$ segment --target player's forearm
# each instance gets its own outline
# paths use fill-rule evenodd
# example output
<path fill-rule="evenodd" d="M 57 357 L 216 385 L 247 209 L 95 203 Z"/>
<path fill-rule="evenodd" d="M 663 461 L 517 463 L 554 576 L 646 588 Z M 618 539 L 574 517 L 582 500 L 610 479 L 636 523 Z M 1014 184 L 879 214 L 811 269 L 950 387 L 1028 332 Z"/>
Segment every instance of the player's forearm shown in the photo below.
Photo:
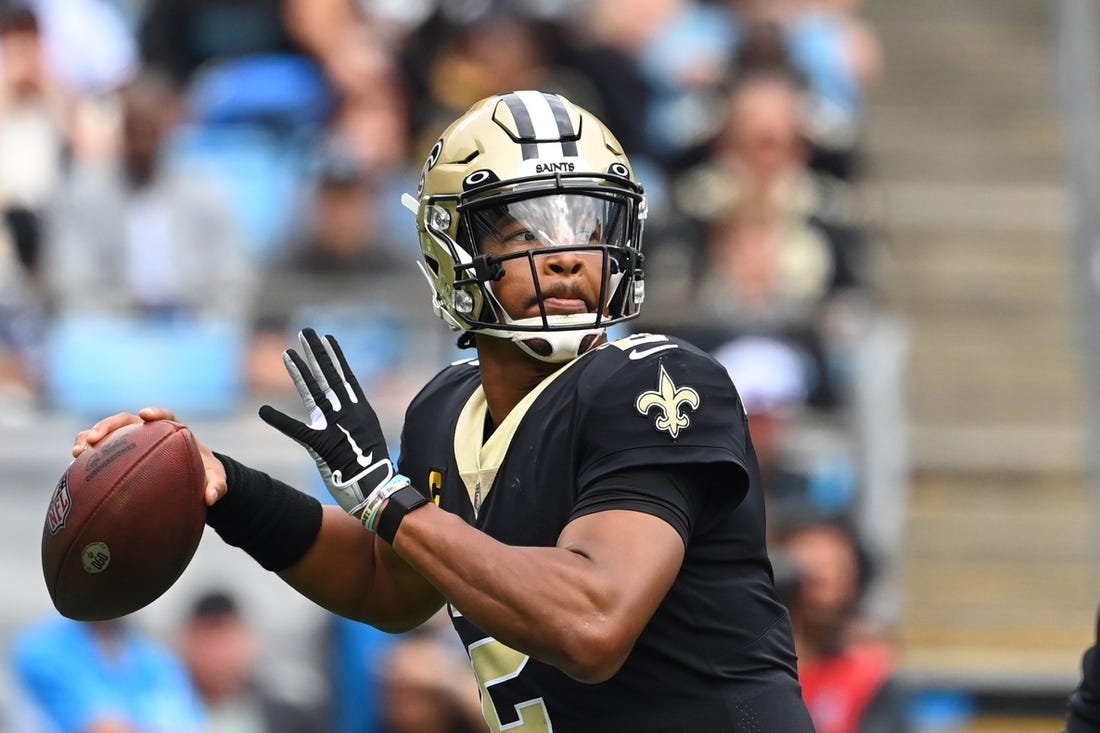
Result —
<path fill-rule="evenodd" d="M 408 629 L 419 624 L 443 604 L 433 587 L 396 556 L 391 549 L 338 506 L 324 506 L 311 496 L 223 454 L 213 454 L 224 470 L 226 494 L 207 509 L 207 522 L 230 545 L 241 548 L 266 569 L 276 572 L 290 585 L 316 603 L 336 613 L 372 624 L 390 632 Z"/>
<path fill-rule="evenodd" d="M 313 545 L 302 559 L 280 574 L 284 581 L 319 605 L 340 615 L 367 623 L 389 632 L 405 631 L 420 625 L 443 605 L 443 600 L 434 587 L 396 555 L 386 544 L 364 529 L 360 523 L 337 507 L 325 507 L 322 529 Z"/>
<path fill-rule="evenodd" d="M 480 629 L 510 647 L 550 664 L 579 680 L 592 683 L 605 680 L 617 671 L 628 655 L 636 636 L 620 619 L 622 606 L 616 584 L 602 577 L 587 557 L 563 548 L 512 547 L 499 542 L 463 522 L 460 518 L 429 505 L 406 515 L 394 543 L 395 552 L 430 581 L 450 603 Z"/>

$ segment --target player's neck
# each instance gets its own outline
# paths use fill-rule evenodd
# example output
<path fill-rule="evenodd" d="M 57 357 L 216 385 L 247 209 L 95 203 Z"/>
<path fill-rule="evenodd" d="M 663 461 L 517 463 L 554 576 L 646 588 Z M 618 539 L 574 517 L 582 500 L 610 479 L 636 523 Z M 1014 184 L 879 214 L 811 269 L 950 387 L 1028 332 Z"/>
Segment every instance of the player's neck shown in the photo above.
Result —
<path fill-rule="evenodd" d="M 522 399 L 548 376 L 569 363 L 546 363 L 533 358 L 510 341 L 491 337 L 481 337 L 477 343 L 482 383 L 489 412 L 494 425 L 499 425 Z"/>

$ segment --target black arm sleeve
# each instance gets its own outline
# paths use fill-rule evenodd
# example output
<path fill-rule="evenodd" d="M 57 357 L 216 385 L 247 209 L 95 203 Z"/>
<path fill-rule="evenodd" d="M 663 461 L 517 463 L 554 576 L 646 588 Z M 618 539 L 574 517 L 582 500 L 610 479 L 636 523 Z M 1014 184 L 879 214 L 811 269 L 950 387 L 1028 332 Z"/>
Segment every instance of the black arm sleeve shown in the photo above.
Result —
<path fill-rule="evenodd" d="M 217 532 L 227 544 L 241 548 L 267 570 L 279 572 L 288 568 L 302 558 L 312 546 L 321 529 L 323 508 L 318 500 L 258 470 L 246 466 L 223 454 L 214 453 L 225 469 L 229 491 L 220 501 L 207 509 L 207 524 Z"/>

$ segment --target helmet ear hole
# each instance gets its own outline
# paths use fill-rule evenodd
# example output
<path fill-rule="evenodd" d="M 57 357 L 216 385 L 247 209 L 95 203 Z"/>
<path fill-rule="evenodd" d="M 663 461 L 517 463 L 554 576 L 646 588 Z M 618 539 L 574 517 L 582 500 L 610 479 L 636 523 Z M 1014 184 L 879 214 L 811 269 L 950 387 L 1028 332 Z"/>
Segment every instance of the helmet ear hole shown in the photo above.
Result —
<path fill-rule="evenodd" d="M 483 186 L 491 185 L 500 182 L 499 178 L 492 170 L 486 169 L 480 169 L 467 175 L 463 180 L 462 185 L 465 192 Z"/>

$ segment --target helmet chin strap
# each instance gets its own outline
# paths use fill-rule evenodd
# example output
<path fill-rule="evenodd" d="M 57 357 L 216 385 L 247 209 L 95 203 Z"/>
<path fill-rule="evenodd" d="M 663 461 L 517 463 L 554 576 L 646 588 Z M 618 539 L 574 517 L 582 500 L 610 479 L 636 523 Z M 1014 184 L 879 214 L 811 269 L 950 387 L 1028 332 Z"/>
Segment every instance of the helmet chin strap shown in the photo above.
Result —
<path fill-rule="evenodd" d="M 537 360 L 549 363 L 561 363 L 573 360 L 600 343 L 606 330 L 604 326 L 595 327 L 597 314 L 588 312 L 545 316 L 545 320 L 539 316 L 516 319 L 510 316 L 495 294 L 491 283 L 485 283 L 486 295 L 505 326 L 535 327 L 539 331 L 518 331 L 507 327 L 493 328 L 479 328 L 477 332 L 512 341 L 523 351 Z M 612 293 L 616 289 L 623 274 L 612 275 Z M 594 327 L 584 328 L 587 324 Z"/>
<path fill-rule="evenodd" d="M 537 360 L 549 363 L 561 363 L 573 360 L 589 350 L 600 341 L 605 332 L 605 328 L 601 326 L 596 328 L 531 332 L 506 329 L 486 328 L 479 329 L 478 333 L 509 340 L 516 344 L 520 349 Z M 553 326 L 567 326 L 594 323 L 596 316 L 591 313 L 548 316 L 547 323 Z M 520 319 L 508 319 L 509 324 L 524 326 L 543 326 L 542 317 L 536 317 Z"/>
<path fill-rule="evenodd" d="M 573 360 L 589 350 L 600 341 L 606 329 L 602 328 L 534 334 L 519 332 L 512 333 L 511 340 L 525 352 L 541 361 L 551 363 L 561 363 Z M 547 354 L 546 345 L 550 346 Z"/>

